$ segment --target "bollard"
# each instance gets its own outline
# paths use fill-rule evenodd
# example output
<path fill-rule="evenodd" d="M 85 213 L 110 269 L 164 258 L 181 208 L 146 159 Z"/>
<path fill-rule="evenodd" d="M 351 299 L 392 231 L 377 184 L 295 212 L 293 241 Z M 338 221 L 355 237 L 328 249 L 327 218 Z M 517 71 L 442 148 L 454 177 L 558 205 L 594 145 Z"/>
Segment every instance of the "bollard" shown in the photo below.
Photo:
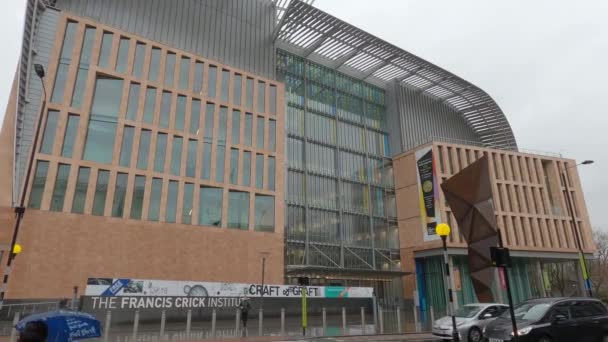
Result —
<path fill-rule="evenodd" d="M 111 323 L 111 312 L 109 309 L 106 313 L 106 317 L 104 325 L 103 337 L 103 341 L 106 342 L 108 341 L 110 331 Z"/>
<path fill-rule="evenodd" d="M 216 338 L 216 309 L 213 309 L 212 312 L 212 320 L 211 333 L 212 337 Z"/>
<path fill-rule="evenodd" d="M 235 334 L 238 335 L 239 335 L 240 323 L 240 309 L 238 308 L 236 309 L 235 326 Z"/>
<path fill-rule="evenodd" d="M 326 335 L 327 325 L 326 309 L 324 306 L 322 309 L 322 321 L 323 331 L 323 335 Z"/>
<path fill-rule="evenodd" d="M 13 320 L 10 338 L 10 342 L 14 342 L 16 341 L 16 337 L 17 331 L 15 328 L 15 325 L 19 322 L 20 318 L 20 313 L 18 312 L 16 312 Z"/>
<path fill-rule="evenodd" d="M 191 328 L 191 326 L 192 310 L 188 308 L 187 313 L 186 331 L 186 335 L 189 339 L 190 336 Z"/>
<path fill-rule="evenodd" d="M 365 317 L 365 308 L 363 307 L 360 308 L 361 316 L 361 323 L 362 335 L 364 335 L 366 334 Z"/>
<path fill-rule="evenodd" d="M 258 323 L 258 336 L 263 336 L 263 309 L 260 308 L 259 310 Z"/>
<path fill-rule="evenodd" d="M 136 342 L 137 337 L 139 322 L 139 310 L 136 310 L 134 315 L 133 330 L 132 337 L 134 342 L 135 340 Z"/>
<path fill-rule="evenodd" d="M 384 320 L 383 314 L 383 310 L 381 306 L 379 306 L 378 310 L 378 314 L 379 328 L 380 334 L 384 334 L 384 325 L 383 318 Z"/>
<path fill-rule="evenodd" d="M 342 324 L 343 332 L 346 336 L 346 308 L 344 307 L 342 307 Z"/>
<path fill-rule="evenodd" d="M 281 308 L 281 335 L 285 335 L 285 308 Z"/>
<path fill-rule="evenodd" d="M 434 312 L 432 304 L 430 307 L 430 312 L 431 326 L 432 326 L 435 320 L 434 317 Z"/>
<path fill-rule="evenodd" d="M 162 339 L 163 341 L 165 332 L 166 316 L 166 311 L 162 309 L 161 314 L 160 333 L 159 333 L 161 341 Z"/>
<path fill-rule="evenodd" d="M 396 313 L 397 325 L 397 331 L 399 334 L 402 333 L 402 326 L 401 317 L 400 308 L 398 305 Z"/>

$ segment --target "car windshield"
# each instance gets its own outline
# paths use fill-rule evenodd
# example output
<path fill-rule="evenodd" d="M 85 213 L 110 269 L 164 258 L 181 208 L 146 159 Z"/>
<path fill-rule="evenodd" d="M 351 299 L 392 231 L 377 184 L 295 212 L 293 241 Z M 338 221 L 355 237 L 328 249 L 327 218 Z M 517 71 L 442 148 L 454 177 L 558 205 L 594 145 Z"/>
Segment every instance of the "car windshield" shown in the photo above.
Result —
<path fill-rule="evenodd" d="M 531 321 L 536 321 L 542 318 L 550 307 L 550 303 L 523 303 L 518 305 L 514 308 L 514 312 L 516 320 Z M 510 314 L 507 309 L 501 316 L 503 318 L 510 318 Z"/>
<path fill-rule="evenodd" d="M 473 317 L 480 311 L 482 307 L 478 306 L 469 306 L 465 305 L 456 310 L 454 314 L 456 317 L 471 318 Z"/>

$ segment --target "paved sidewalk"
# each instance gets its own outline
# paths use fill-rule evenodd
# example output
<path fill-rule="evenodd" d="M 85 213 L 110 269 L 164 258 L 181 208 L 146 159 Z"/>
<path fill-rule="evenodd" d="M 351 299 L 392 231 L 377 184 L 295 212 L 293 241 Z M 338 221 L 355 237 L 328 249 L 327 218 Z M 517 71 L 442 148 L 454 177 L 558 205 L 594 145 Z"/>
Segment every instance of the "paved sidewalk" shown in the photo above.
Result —
<path fill-rule="evenodd" d="M 399 341 L 422 342 L 438 341 L 430 334 L 426 334 L 414 333 L 412 334 L 402 334 L 380 335 L 352 336 L 322 337 L 305 338 L 301 337 L 273 337 L 269 336 L 234 338 L 194 340 L 185 340 L 180 342 L 253 342 L 260 342 L 264 341 L 275 342 L 356 342 L 370 341 L 368 342 L 382 341 L 387 342 L 391 341 L 395 342 Z"/>

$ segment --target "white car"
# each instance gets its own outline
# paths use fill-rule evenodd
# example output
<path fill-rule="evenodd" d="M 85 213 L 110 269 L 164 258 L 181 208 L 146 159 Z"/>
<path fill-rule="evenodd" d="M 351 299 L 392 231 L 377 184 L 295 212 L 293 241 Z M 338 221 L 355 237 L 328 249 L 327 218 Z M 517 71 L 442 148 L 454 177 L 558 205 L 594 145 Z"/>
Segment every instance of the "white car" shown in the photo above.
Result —
<path fill-rule="evenodd" d="M 508 306 L 500 303 L 477 303 L 475 304 L 468 304 L 461 307 L 455 311 L 456 323 L 460 341 L 478 342 L 483 341 L 483 336 L 482 332 L 484 327 L 505 311 L 508 310 Z M 453 331 L 452 320 L 452 316 L 445 316 L 435 321 L 433 325 L 432 332 L 434 336 L 443 339 L 451 339 Z"/>

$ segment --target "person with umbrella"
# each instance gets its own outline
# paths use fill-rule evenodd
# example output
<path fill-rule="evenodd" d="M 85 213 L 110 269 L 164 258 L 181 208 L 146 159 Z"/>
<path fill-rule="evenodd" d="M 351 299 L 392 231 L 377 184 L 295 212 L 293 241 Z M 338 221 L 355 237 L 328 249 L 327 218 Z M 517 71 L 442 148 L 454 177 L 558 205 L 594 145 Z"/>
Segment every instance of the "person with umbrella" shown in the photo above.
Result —
<path fill-rule="evenodd" d="M 45 341 L 54 342 L 69 342 L 91 338 L 101 337 L 101 333 L 100 322 L 96 319 L 92 315 L 80 312 L 63 310 L 58 310 L 53 312 L 31 315 L 18 322 L 15 327 L 20 333 L 19 342 L 41 342 Z"/>

